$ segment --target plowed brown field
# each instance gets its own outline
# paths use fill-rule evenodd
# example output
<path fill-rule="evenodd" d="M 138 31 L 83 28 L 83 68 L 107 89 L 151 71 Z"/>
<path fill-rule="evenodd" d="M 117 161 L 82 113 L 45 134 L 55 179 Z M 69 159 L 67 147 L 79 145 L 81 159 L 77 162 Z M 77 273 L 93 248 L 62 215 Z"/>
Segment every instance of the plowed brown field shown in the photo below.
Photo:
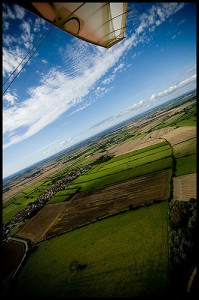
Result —
<path fill-rule="evenodd" d="M 45 239 L 46 238 L 63 233 L 83 225 L 94 221 L 100 218 L 127 210 L 131 204 L 135 207 L 152 203 L 158 200 L 164 200 L 167 195 L 167 193 L 169 186 L 169 179 L 171 175 L 171 169 L 166 170 L 143 176 L 123 183 L 117 184 L 95 192 L 78 194 L 72 198 L 69 202 L 64 203 L 50 204 L 46 206 L 35 216 L 30 220 L 17 232 L 16 236 L 28 239 L 34 243 Z"/>
<path fill-rule="evenodd" d="M 196 192 L 197 190 L 197 183 L 196 181 L 197 173 L 193 173 L 191 174 L 175 177 L 173 178 L 174 194 L 173 198 L 175 199 L 173 200 L 185 201 L 189 201 L 191 197 L 192 198 L 197 198 Z"/>
<path fill-rule="evenodd" d="M 131 203 L 134 207 L 152 203 L 158 200 L 164 200 L 167 194 L 169 179 L 171 175 L 171 170 L 165 170 L 163 171 L 141 177 L 103 189 L 103 190 L 82 195 L 82 193 L 74 197 L 71 202 L 66 203 L 66 205 L 62 214 L 54 225 L 49 230 L 46 234 L 47 238 L 65 232 L 96 220 L 99 218 L 117 213 L 128 209 Z"/>

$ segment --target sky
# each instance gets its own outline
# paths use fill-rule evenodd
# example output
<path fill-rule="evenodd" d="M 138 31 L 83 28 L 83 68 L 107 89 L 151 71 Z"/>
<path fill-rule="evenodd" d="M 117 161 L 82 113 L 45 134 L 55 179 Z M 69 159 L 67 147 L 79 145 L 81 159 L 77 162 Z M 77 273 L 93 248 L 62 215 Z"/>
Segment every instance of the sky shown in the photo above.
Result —
<path fill-rule="evenodd" d="M 3 35 L 2 42 L 3 62 L 2 77 L 4 85 L 2 90 L 6 93 L 2 96 L 3 112 L 3 178 L 50 156 L 127 119 L 159 105 L 192 89 L 196 88 L 196 4 L 187 2 L 174 2 L 128 3 L 129 12 L 127 18 L 127 26 L 124 40 L 108 49 L 85 42 L 57 28 L 14 3 L 4 1 L 2 5 L 2 22 Z M 17 71 L 24 68 L 7 90 L 9 83 L 14 77 L 14 70 L 18 67 Z M 32 50 L 34 54 L 27 64 L 24 64 Z"/>

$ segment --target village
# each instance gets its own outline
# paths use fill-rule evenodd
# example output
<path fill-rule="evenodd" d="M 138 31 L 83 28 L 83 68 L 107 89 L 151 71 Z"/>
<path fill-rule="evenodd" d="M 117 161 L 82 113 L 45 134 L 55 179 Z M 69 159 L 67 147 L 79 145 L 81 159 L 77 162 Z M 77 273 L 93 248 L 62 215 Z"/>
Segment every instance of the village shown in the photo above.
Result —
<path fill-rule="evenodd" d="M 37 200 L 28 204 L 28 206 L 15 215 L 9 223 L 3 225 L 3 232 L 2 234 L 4 239 L 8 238 L 8 237 L 14 229 L 20 222 L 24 222 L 25 220 L 30 218 L 34 216 L 39 211 L 44 207 L 53 195 L 62 190 L 67 189 L 69 184 L 78 177 L 87 171 L 91 168 L 92 164 L 83 167 L 81 167 L 72 171 L 64 177 L 51 186 L 51 188 L 47 190 L 42 194 L 38 196 Z"/>

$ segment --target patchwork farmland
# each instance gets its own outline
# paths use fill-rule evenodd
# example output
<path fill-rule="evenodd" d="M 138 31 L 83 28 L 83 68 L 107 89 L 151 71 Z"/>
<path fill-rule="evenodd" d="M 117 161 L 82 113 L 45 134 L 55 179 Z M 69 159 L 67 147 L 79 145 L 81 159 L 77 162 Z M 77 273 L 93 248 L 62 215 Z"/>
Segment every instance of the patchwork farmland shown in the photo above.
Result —
<path fill-rule="evenodd" d="M 42 240 L 71 230 L 100 219 L 101 218 L 113 215 L 123 211 L 127 211 L 129 208 L 134 209 L 137 207 L 141 207 L 147 204 L 151 204 L 166 199 L 169 195 L 168 193 L 171 174 L 171 170 L 168 169 L 163 171 L 155 173 L 151 175 L 142 176 L 132 180 L 99 190 L 97 192 L 77 194 L 70 202 L 53 205 L 48 205 L 40 211 L 40 213 L 30 220 L 22 229 L 18 231 L 17 236 L 23 238 L 29 239 L 33 242 L 38 242 Z"/>
<path fill-rule="evenodd" d="M 10 290 L 11 295 L 27 297 L 30 295 L 33 297 L 40 295 L 40 297 L 89 297 L 96 296 L 100 297 L 119 296 L 145 296 L 162 295 L 162 292 L 167 292 L 168 284 L 168 273 L 167 222 L 168 217 L 167 212 L 167 201 L 142 208 L 135 211 L 131 211 L 106 219 L 100 221 L 40 243 L 38 247 L 27 259 L 27 261 Z"/>
<path fill-rule="evenodd" d="M 58 297 L 83 296 L 96 297 L 122 296 L 135 297 L 144 296 L 148 297 L 167 295 L 170 287 L 170 262 L 181 259 L 176 253 L 178 248 L 183 258 L 183 244 L 179 247 L 174 242 L 178 243 L 178 225 L 176 220 L 180 220 L 178 213 L 186 201 L 195 217 L 196 181 L 196 131 L 195 126 L 183 126 L 178 128 L 171 126 L 176 119 L 186 125 L 189 120 L 178 106 L 171 110 L 166 110 L 159 116 L 164 118 L 164 125 L 169 125 L 158 129 L 158 113 L 153 113 L 148 122 L 146 116 L 131 126 L 127 126 L 132 134 L 125 134 L 130 137 L 125 141 L 118 140 L 118 144 L 110 146 L 111 134 L 106 135 L 95 143 L 84 146 L 69 156 L 59 174 L 53 175 L 25 190 L 23 194 L 4 208 L 4 219 L 10 220 L 14 213 L 13 209 L 23 207 L 28 204 L 55 182 L 57 186 L 61 179 L 68 174 L 68 170 L 75 174 L 80 174 L 63 182 L 63 189 L 55 190 L 52 196 L 36 215 L 19 225 L 13 235 L 29 241 L 32 248 L 26 260 L 7 293 L 8 296 L 37 296 L 44 297 L 53 296 Z M 191 244 L 188 237 L 184 238 L 182 229 L 180 240 Z M 121 138 L 121 131 L 117 129 L 113 134 L 115 141 L 117 134 Z M 90 166 L 83 173 L 79 172 L 80 168 L 84 168 L 89 162 Z M 189 226 L 194 226 L 195 219 L 190 217 Z M 133 132 L 135 128 L 139 128 L 137 136 Z M 179 279 L 181 283 L 181 273 L 176 273 Z M 79 169 L 71 169 L 72 164 Z M 188 276 L 182 284 L 187 284 Z M 193 266 L 188 265 L 186 272 Z M 178 202 L 182 205 L 178 209 Z"/>

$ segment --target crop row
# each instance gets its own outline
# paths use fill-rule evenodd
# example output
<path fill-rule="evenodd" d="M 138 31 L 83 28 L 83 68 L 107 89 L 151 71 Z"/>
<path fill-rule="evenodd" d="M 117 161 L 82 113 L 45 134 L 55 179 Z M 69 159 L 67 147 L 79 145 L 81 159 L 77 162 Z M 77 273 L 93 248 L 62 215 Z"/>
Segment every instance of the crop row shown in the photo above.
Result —
<path fill-rule="evenodd" d="M 154 162 L 154 161 L 169 157 L 171 156 L 171 151 L 169 148 L 168 150 L 164 150 L 159 153 L 152 154 L 141 158 L 133 160 L 126 160 L 123 162 L 121 160 L 121 164 L 118 164 L 118 161 L 116 165 L 111 163 L 109 165 L 109 169 L 107 166 L 103 170 L 103 168 L 96 172 L 91 174 L 86 174 L 80 177 L 73 182 L 76 183 L 82 183 L 86 181 L 88 181 L 99 178 L 116 173 L 118 173 L 127 169 L 130 169 L 135 168 L 139 166 L 144 165 L 148 163 Z"/>
<path fill-rule="evenodd" d="M 99 165 L 94 167 L 87 172 L 87 174 L 90 174 L 95 172 L 99 170 L 100 169 L 104 169 L 107 167 L 111 167 L 113 163 L 113 165 L 115 165 L 132 160 L 136 160 L 136 159 L 162 151 L 170 148 L 170 147 L 166 141 L 158 144 L 153 145 L 124 154 L 118 156 L 113 158 L 109 161 L 103 163 Z"/>
<path fill-rule="evenodd" d="M 80 188 L 80 192 L 85 192 L 91 190 L 102 188 L 109 185 L 120 182 L 143 175 L 147 174 L 161 170 L 167 169 L 172 167 L 173 161 L 171 157 L 167 157 L 159 160 L 151 161 L 153 162 L 143 164 L 133 168 L 132 167 L 128 167 L 125 169 L 121 170 L 121 169 L 116 172 L 112 173 L 107 173 L 103 176 L 98 178 L 93 176 L 92 180 L 81 182 L 74 181 L 70 186 L 70 188 Z"/>

